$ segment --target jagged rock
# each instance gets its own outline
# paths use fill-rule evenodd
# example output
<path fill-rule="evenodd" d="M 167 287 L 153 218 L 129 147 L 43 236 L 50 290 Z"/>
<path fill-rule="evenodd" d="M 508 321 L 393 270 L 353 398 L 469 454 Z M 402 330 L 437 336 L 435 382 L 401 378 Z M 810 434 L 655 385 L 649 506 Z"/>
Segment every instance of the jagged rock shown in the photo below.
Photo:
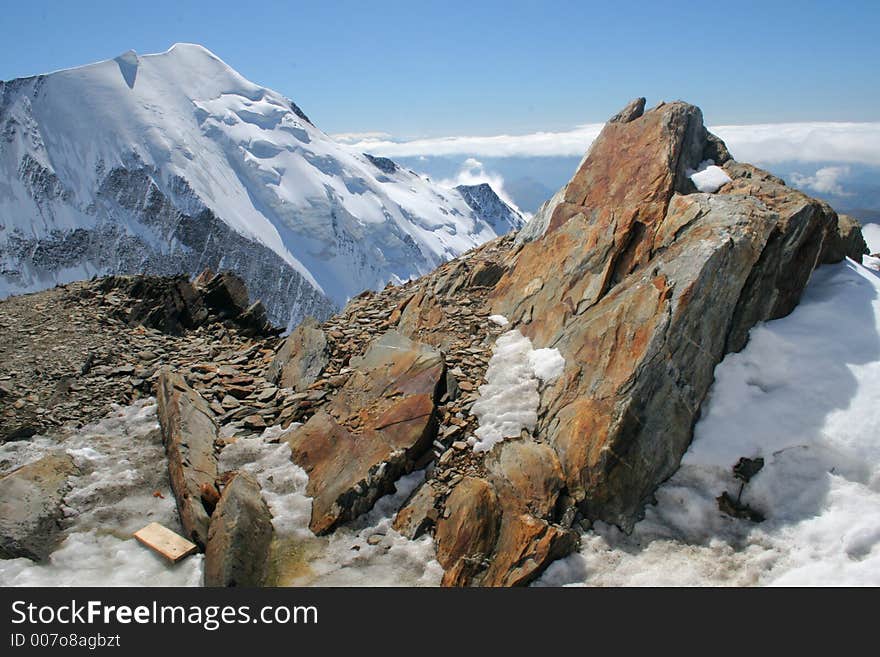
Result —
<path fill-rule="evenodd" d="M 355 517 L 368 510 L 380 496 L 393 490 L 394 482 L 399 476 L 411 470 L 416 460 L 428 450 L 436 434 L 435 405 L 442 391 L 445 369 L 441 353 L 426 345 L 414 342 L 394 331 L 390 331 L 372 343 L 363 357 L 352 359 L 351 364 L 355 371 L 333 399 L 303 425 L 284 435 L 291 448 L 293 461 L 305 469 L 309 476 L 307 492 L 313 499 L 310 528 L 317 534 L 326 533 L 342 522 Z"/>
<path fill-rule="evenodd" d="M 63 514 L 61 507 L 64 496 L 69 489 L 67 477 L 79 473 L 72 459 L 67 453 L 59 452 L 50 454 L 17 469 L 0 478 L 0 559 L 23 557 L 38 561 L 46 559 L 55 547 Z"/>
<path fill-rule="evenodd" d="M 141 276 L 112 276 L 102 279 L 97 286 L 102 292 L 119 291 L 136 300 L 123 319 L 131 325 L 138 324 L 176 335 L 182 334 L 185 330 L 194 328 L 204 323 L 208 315 L 201 296 L 185 276 L 165 277 Z"/>
<path fill-rule="evenodd" d="M 224 489 L 211 520 L 205 553 L 205 585 L 210 587 L 259 586 L 263 581 L 273 533 L 272 517 L 268 507 L 261 495 L 260 485 L 251 474 L 239 471 Z"/>
<path fill-rule="evenodd" d="M 403 535 L 411 539 L 417 538 L 432 528 L 436 523 L 439 517 L 437 506 L 439 495 L 437 490 L 429 484 L 423 484 L 416 489 L 396 514 L 393 524 L 394 529 Z"/>
<path fill-rule="evenodd" d="M 237 317 L 248 308 L 249 300 L 247 289 L 242 279 L 230 272 L 221 272 L 213 277 L 203 288 L 204 301 L 211 309 L 225 317 Z"/>
<path fill-rule="evenodd" d="M 838 262 L 848 257 L 861 264 L 863 256 L 869 254 L 869 249 L 861 232 L 861 225 L 856 219 L 848 215 L 840 214 L 837 218 L 837 227 L 829 232 L 828 236 L 824 243 L 820 260 L 822 264 L 826 264 Z"/>
<path fill-rule="evenodd" d="M 639 118 L 643 115 L 646 102 L 646 98 L 642 97 L 635 99 L 609 120 L 609 123 L 627 123 Z"/>
<path fill-rule="evenodd" d="M 730 161 L 724 167 L 733 180 L 721 192 L 726 195 L 758 199 L 770 210 L 777 213 L 779 218 L 763 248 L 761 256 L 749 274 L 744 291 L 740 296 L 734 314 L 733 325 L 729 328 L 726 351 L 739 351 L 745 346 L 750 328 L 759 321 L 784 317 L 795 308 L 814 268 L 821 263 L 820 256 L 825 244 L 838 241 L 837 216 L 827 204 L 786 186 L 783 181 L 750 165 Z"/>
<path fill-rule="evenodd" d="M 286 339 L 269 368 L 268 379 L 282 387 L 291 388 L 299 392 L 306 390 L 315 382 L 329 361 L 327 337 L 313 318 L 306 318 Z"/>
<path fill-rule="evenodd" d="M 444 567 L 445 573 L 442 582 L 444 586 L 457 586 L 470 584 L 477 573 L 484 570 L 497 540 L 501 514 L 497 496 L 491 484 L 482 479 L 474 477 L 465 477 L 458 484 L 446 500 L 444 511 L 437 523 L 435 534 L 438 562 Z"/>
<path fill-rule="evenodd" d="M 690 441 L 693 424 L 712 381 L 714 367 L 728 350 L 741 348 L 753 323 L 791 312 L 818 260 L 826 236 L 836 225 L 834 211 L 755 168 L 727 160 L 724 166 L 733 180 L 719 195 L 697 193 L 687 175 L 710 152 L 724 162 L 723 142 L 707 135 L 699 109 L 676 101 L 640 115 L 637 102 L 605 127 L 572 180 L 546 209 L 546 230 L 517 250 L 492 295 L 491 311 L 506 316 L 539 347 L 556 346 L 566 360 L 565 374 L 542 393 L 541 418 L 535 432 L 545 443 L 531 448 L 498 445 L 486 459 L 489 481 L 504 511 L 488 570 L 455 571 L 446 582 L 503 585 L 527 583 L 550 561 L 577 545 L 561 516 L 572 515 L 557 504 L 565 490 L 565 505 L 575 504 L 588 520 L 600 519 L 630 529 L 657 485 L 673 473 Z M 545 451 L 540 458 L 530 450 Z"/>
<path fill-rule="evenodd" d="M 213 418 L 213 414 L 204 398 L 187 385 L 182 376 L 163 367 L 159 376 L 157 391 L 158 414 L 167 456 L 171 486 L 176 498 L 178 511 L 186 536 L 203 549 L 207 543 L 210 517 L 202 501 L 202 489 L 206 486 L 214 486 L 218 471 L 214 444 L 218 434 L 218 429 Z"/>

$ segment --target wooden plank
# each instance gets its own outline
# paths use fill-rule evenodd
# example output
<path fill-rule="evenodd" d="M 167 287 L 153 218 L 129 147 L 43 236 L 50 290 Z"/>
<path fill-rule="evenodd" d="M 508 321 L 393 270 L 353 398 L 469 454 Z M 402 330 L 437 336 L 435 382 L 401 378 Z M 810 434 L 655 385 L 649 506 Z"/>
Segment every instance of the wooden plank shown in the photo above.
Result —
<path fill-rule="evenodd" d="M 157 552 L 174 563 L 197 551 L 197 545 L 158 523 L 153 522 L 134 533 L 134 537 L 141 543 Z"/>

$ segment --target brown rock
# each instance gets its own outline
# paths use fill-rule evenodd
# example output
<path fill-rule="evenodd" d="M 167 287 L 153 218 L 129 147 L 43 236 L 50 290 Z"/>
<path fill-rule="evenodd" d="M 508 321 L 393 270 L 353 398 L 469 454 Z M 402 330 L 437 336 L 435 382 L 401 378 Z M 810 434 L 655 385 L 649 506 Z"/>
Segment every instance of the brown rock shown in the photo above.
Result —
<path fill-rule="evenodd" d="M 438 562 L 446 569 L 441 583 L 445 586 L 460 586 L 470 584 L 477 574 L 484 570 L 497 540 L 501 511 L 495 491 L 486 480 L 465 476 L 453 490 L 446 501 L 443 516 L 438 520 L 435 535 Z"/>
<path fill-rule="evenodd" d="M 208 404 L 198 393 L 189 387 L 180 375 L 164 367 L 160 373 L 157 392 L 158 414 L 167 456 L 171 485 L 177 501 L 177 506 L 186 537 L 204 549 L 207 541 L 210 517 L 202 502 L 202 485 L 214 486 L 217 475 L 217 462 L 213 445 L 219 433 Z"/>
<path fill-rule="evenodd" d="M 417 538 L 432 528 L 438 520 L 439 514 L 436 507 L 439 499 L 439 494 L 435 488 L 426 482 L 418 487 L 400 509 L 396 515 L 393 524 L 394 529 L 403 535 L 411 539 Z"/>
<path fill-rule="evenodd" d="M 863 255 L 869 254 L 869 250 L 861 231 L 861 226 L 856 219 L 848 215 L 837 215 L 837 229 L 831 229 L 824 243 L 820 261 L 824 264 L 839 262 L 848 257 L 861 264 Z"/>
<path fill-rule="evenodd" d="M 430 347 L 413 342 L 392 330 L 372 343 L 363 358 L 351 359 L 354 371 L 348 381 L 324 408 L 285 436 L 291 447 L 292 459 L 309 473 L 307 492 L 313 499 L 311 528 L 316 534 L 326 533 L 342 522 L 355 517 L 368 510 L 380 496 L 392 491 L 394 482 L 401 475 L 411 470 L 414 463 L 429 447 L 436 434 L 435 404 L 445 372 L 441 354 Z M 356 429 L 342 424 L 336 419 L 356 417 L 360 418 Z"/>

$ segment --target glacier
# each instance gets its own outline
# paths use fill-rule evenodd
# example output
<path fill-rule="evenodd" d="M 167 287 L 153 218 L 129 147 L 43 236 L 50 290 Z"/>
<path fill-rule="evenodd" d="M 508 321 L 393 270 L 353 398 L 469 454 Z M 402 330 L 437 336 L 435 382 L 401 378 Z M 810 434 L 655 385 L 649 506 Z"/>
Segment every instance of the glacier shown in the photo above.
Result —
<path fill-rule="evenodd" d="M 108 61 L 0 83 L 0 298 L 99 275 L 120 273 L 195 274 L 205 268 L 233 270 L 244 279 L 253 298 L 261 298 L 273 323 L 290 328 L 308 314 L 323 320 L 356 294 L 427 273 L 445 261 L 524 223 L 521 214 L 501 201 L 488 186 L 445 188 L 385 158 L 355 152 L 318 129 L 292 100 L 245 79 L 210 51 L 195 44 L 176 44 L 163 54 L 139 55 L 131 51 Z"/>

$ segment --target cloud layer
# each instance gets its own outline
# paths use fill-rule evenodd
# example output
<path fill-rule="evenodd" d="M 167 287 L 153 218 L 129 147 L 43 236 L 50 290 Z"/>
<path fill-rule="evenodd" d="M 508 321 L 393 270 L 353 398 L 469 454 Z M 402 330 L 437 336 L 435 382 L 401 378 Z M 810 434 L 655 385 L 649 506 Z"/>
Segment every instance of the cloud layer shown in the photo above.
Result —
<path fill-rule="evenodd" d="M 855 123 L 814 122 L 746 125 L 724 125 L 709 128 L 724 140 L 737 160 L 761 164 L 790 161 L 855 163 L 880 166 L 880 122 Z M 360 139 L 355 137 L 345 140 L 357 150 L 390 157 L 467 155 L 477 157 L 509 157 L 582 156 L 602 128 L 602 124 L 586 124 L 564 132 L 540 132 L 523 135 L 461 136 L 395 141 L 379 132 Z"/>

